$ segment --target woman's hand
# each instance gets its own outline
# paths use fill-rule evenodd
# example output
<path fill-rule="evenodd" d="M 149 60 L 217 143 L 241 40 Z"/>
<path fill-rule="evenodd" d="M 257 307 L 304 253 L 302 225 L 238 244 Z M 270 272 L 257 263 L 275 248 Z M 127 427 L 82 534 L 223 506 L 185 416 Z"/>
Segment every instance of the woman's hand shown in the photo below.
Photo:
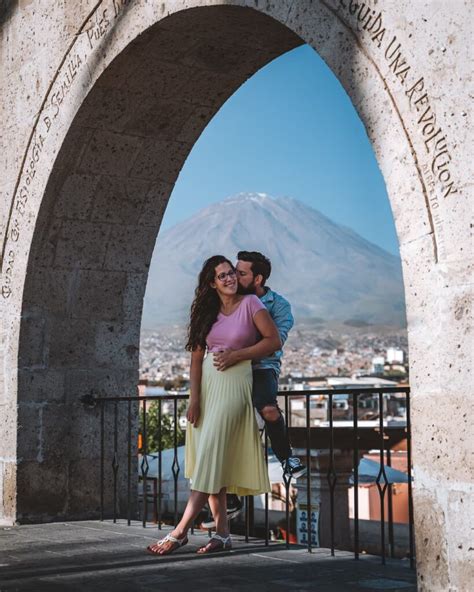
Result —
<path fill-rule="evenodd" d="M 213 364 L 219 371 L 223 371 L 239 362 L 237 351 L 230 349 L 213 353 Z"/>
<path fill-rule="evenodd" d="M 194 401 L 192 400 L 189 404 L 186 415 L 188 421 L 195 427 L 197 427 L 198 421 L 200 417 L 200 405 L 198 401 Z"/>

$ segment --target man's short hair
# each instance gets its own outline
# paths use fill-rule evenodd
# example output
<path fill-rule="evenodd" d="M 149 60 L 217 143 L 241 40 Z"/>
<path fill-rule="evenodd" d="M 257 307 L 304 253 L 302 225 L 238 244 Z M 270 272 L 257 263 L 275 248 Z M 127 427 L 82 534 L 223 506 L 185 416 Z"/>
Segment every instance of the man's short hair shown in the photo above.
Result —
<path fill-rule="evenodd" d="M 271 275 L 271 263 L 269 259 L 259 252 L 253 251 L 240 251 L 237 255 L 237 259 L 243 261 L 250 262 L 252 271 L 254 275 L 262 275 L 263 279 L 262 282 L 262 286 L 264 286 L 266 281 Z"/>

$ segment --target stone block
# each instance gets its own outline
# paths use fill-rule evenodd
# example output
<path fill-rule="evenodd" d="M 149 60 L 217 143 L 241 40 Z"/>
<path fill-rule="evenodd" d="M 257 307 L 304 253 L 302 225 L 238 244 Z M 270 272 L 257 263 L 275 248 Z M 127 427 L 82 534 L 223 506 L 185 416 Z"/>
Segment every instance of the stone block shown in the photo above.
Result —
<path fill-rule="evenodd" d="M 30 268 L 44 267 L 53 266 L 57 247 L 61 234 L 61 228 L 63 221 L 60 219 L 50 218 L 41 229 L 38 240 L 32 247 L 32 251 L 30 259 Z"/>
<path fill-rule="evenodd" d="M 474 483 L 474 456 L 472 452 L 473 441 L 471 420 L 474 413 L 474 398 L 466 393 L 453 393 L 447 388 L 434 393 L 412 391 L 411 402 L 413 452 L 413 461 L 415 469 L 415 477 L 424 480 L 435 481 L 439 487 L 449 488 L 449 481 L 455 482 Z"/>
<path fill-rule="evenodd" d="M 57 520 L 66 515 L 67 505 L 67 482 L 68 476 L 67 465 L 57 458 L 39 463 L 35 461 L 24 461 L 18 463 L 17 478 L 17 518 L 20 523 L 40 522 L 49 521 L 53 518 Z"/>
<path fill-rule="evenodd" d="M 128 395 L 133 396 L 137 396 L 138 372 L 138 368 L 125 370 L 116 368 L 102 369 L 96 367 L 89 370 L 81 369 L 72 369 L 67 371 L 66 376 L 66 401 L 70 404 L 79 404 L 79 401 L 82 397 L 91 395 L 95 397 L 110 396 L 123 396 Z"/>
<path fill-rule="evenodd" d="M 450 580 L 450 589 L 462 591 L 471 589 L 474 578 L 474 562 L 469 558 L 474 552 L 474 547 L 472 535 L 474 528 L 474 486 L 464 491 L 451 491 L 448 496 L 447 531 L 447 535 L 449 542 Z"/>
<path fill-rule="evenodd" d="M 115 225 L 110 238 L 104 264 L 104 269 L 140 273 L 147 273 L 152 255 L 157 233 L 157 229 L 153 227 L 145 227 L 130 225 L 123 226 Z"/>
<path fill-rule="evenodd" d="M 128 120 L 124 128 L 125 133 L 134 134 L 151 137 L 167 139 L 171 141 L 175 140 L 180 131 L 188 120 L 193 117 L 194 105 L 178 99 L 178 96 L 168 100 L 148 100 L 145 104 L 141 103 L 140 109 L 132 110 Z"/>
<path fill-rule="evenodd" d="M 158 180 L 163 180 L 170 183 L 174 183 L 188 154 L 191 147 L 187 144 L 159 139 L 145 139 L 139 151 L 130 173 L 133 177 L 137 177 L 141 179 Z"/>
<path fill-rule="evenodd" d="M 90 319 L 79 320 L 73 319 L 58 319 L 51 322 L 51 327 L 48 366 L 55 369 L 81 367 L 81 368 L 88 367 L 95 364 L 94 360 L 95 346 L 95 326 Z"/>
<path fill-rule="evenodd" d="M 22 368 L 18 370 L 18 390 L 21 395 L 21 400 L 18 402 L 35 403 L 63 402 L 65 398 L 65 374 L 63 370 L 49 369 L 28 369 Z"/>
<path fill-rule="evenodd" d="M 83 268 L 96 269 L 102 267 L 109 237 L 114 229 L 111 225 L 97 222 L 64 220 L 59 231 L 54 262 L 55 267 L 70 268 Z"/>
<path fill-rule="evenodd" d="M 131 166 L 142 143 L 140 138 L 118 133 L 109 132 L 104 130 L 96 130 L 90 139 L 85 149 L 80 162 L 80 171 L 86 173 L 93 173 L 120 176 L 124 178 L 130 170 Z"/>
<path fill-rule="evenodd" d="M 92 213 L 91 220 L 101 222 L 105 222 L 115 224 L 131 224 L 138 223 L 139 217 L 143 202 L 149 190 L 150 182 L 137 179 L 124 179 L 116 177 L 103 175 L 98 185 Z"/>
<path fill-rule="evenodd" d="M 428 592 L 449 590 L 448 561 L 448 550 L 446 538 L 446 513 L 437 500 L 435 492 L 423 490 L 416 487 L 414 491 L 415 515 L 415 531 L 417 562 L 418 588 L 419 592 Z"/>
<path fill-rule="evenodd" d="M 142 66 L 134 70 L 130 75 L 126 76 L 128 88 L 142 89 L 144 85 L 143 73 L 147 71 L 146 90 L 148 94 L 160 99 L 171 99 L 175 97 L 180 97 L 180 93 L 186 82 L 193 73 L 193 68 L 187 68 L 181 64 L 177 63 L 159 61 L 156 56 L 149 55 L 144 59 L 148 61 L 148 70 L 144 70 Z M 124 84 L 124 77 L 121 77 L 121 84 Z"/>
<path fill-rule="evenodd" d="M 157 181 L 152 183 L 144 199 L 138 222 L 139 226 L 148 226 L 153 227 L 157 232 L 160 227 L 167 204 L 173 188 L 173 185 L 167 182 L 161 181 Z"/>
<path fill-rule="evenodd" d="M 70 308 L 70 312 L 73 317 L 85 319 L 114 320 L 120 319 L 122 315 L 124 292 L 128 279 L 126 272 L 114 272 L 102 270 L 83 270 L 78 273 L 74 291 L 71 295 Z"/>
<path fill-rule="evenodd" d="M 216 108 L 213 106 L 207 106 L 195 105 L 192 117 L 191 117 L 184 123 L 176 137 L 178 141 L 193 145 L 197 140 L 216 112 Z"/>
<path fill-rule="evenodd" d="M 4 460 L 0 462 L 1 477 L 0 475 L 0 496 L 2 500 L 0 507 L 0 517 L 2 521 L 13 524 L 16 520 L 17 485 L 17 465 L 15 461 L 6 461 Z"/>
<path fill-rule="evenodd" d="M 23 404 L 18 407 L 17 453 L 19 461 L 41 461 L 41 436 L 42 420 L 41 422 L 42 409 L 42 405 L 31 405 Z"/>
<path fill-rule="evenodd" d="M 115 402 L 105 402 L 92 407 L 85 406 L 78 402 L 69 408 L 70 418 L 70 426 L 68 444 L 65 457 L 72 461 L 83 459 L 95 458 L 100 455 L 101 443 L 101 414 L 100 407 L 104 404 L 104 455 L 106 463 L 112 463 L 114 455 L 115 437 L 115 426 L 117 426 L 117 461 L 121 467 L 125 466 L 127 458 L 129 428 L 128 423 L 128 402 L 120 400 L 117 404 L 117 410 L 115 410 Z M 132 449 L 136 448 L 138 431 L 138 404 L 134 401 L 130 407 L 130 440 L 132 444 Z M 130 394 L 130 390 L 124 389 L 115 394 L 119 396 L 126 396 Z"/>
<path fill-rule="evenodd" d="M 54 212 L 56 217 L 61 218 L 68 218 L 78 220 L 86 220 L 90 215 L 92 208 L 93 200 L 99 180 L 99 175 L 82 174 L 72 173 L 65 177 L 57 190 L 57 197 L 54 206 Z"/>
<path fill-rule="evenodd" d="M 438 321 L 438 325 L 441 338 L 438 344 L 439 355 L 438 360 L 438 379 L 441 384 L 443 376 L 450 376 L 449 385 L 449 391 L 465 392 L 466 396 L 470 393 L 474 395 L 474 388 L 468 386 L 474 384 L 472 373 L 474 366 L 474 295 L 472 283 L 461 286 L 449 287 L 443 286 L 441 278 L 439 278 Z"/>
<path fill-rule="evenodd" d="M 6 461 L 14 461 L 17 456 L 16 448 L 17 444 L 17 430 L 18 426 L 17 419 L 17 411 L 16 402 L 10 395 L 10 399 L 0 404 L 0 425 L 2 436 L 0 440 L 0 458 Z"/>
<path fill-rule="evenodd" d="M 69 463 L 68 468 L 68 478 L 67 511 L 69 516 L 74 516 L 75 519 L 85 520 L 98 519 L 100 516 L 100 504 L 101 500 L 100 489 L 101 482 L 100 465 L 100 459 L 96 452 L 95 456 L 87 459 L 76 458 Z M 105 473 L 104 504 L 105 508 L 110 509 L 113 505 L 113 490 L 110 486 L 112 479 L 112 472 L 109 464 Z"/>
<path fill-rule="evenodd" d="M 192 75 L 186 79 L 185 85 L 180 88 L 181 99 L 200 106 L 214 107 L 216 111 L 237 89 L 243 81 L 241 78 L 235 77 L 228 73 L 227 74 L 214 72 L 207 70 L 201 70 L 197 71 L 193 71 Z"/>
<path fill-rule="evenodd" d="M 68 312 L 68 305 L 71 293 L 74 289 L 75 280 L 77 272 L 71 270 L 61 269 L 57 269 L 35 265 L 30 268 L 26 279 L 23 303 L 23 315 L 42 315 L 47 316 L 49 312 L 55 315 L 61 314 L 64 315 Z"/>
<path fill-rule="evenodd" d="M 197 39 L 195 44 L 185 56 L 181 60 L 182 63 L 204 75 L 208 72 L 227 75 L 230 73 L 235 77 L 236 82 L 247 78 L 258 69 L 257 52 L 252 48 L 248 48 L 237 43 L 233 44 L 229 44 L 224 41 L 217 46 L 215 40 Z"/>
<path fill-rule="evenodd" d="M 87 459 L 96 458 L 100 455 L 101 439 L 101 431 L 100 406 L 92 407 L 87 407 L 78 401 L 69 407 L 69 411 L 71 419 L 70 430 L 70 435 L 66 457 L 71 463 L 81 459 Z M 104 422 L 105 428 L 104 433 L 108 434 L 111 430 L 111 425 L 112 421 L 110 415 L 105 417 Z"/>
<path fill-rule="evenodd" d="M 17 445 L 19 461 L 35 461 L 39 463 L 46 461 L 51 462 L 56 458 L 68 458 L 70 447 L 71 421 L 70 409 L 62 403 L 42 404 L 26 403 L 19 406 L 18 415 L 18 441 Z"/>
<path fill-rule="evenodd" d="M 40 439 L 40 462 L 46 461 L 51 462 L 55 459 L 60 459 L 62 462 L 71 456 L 71 437 L 73 418 L 70 406 L 63 404 L 52 404 L 43 405 L 40 416 L 41 426 Z"/>
<path fill-rule="evenodd" d="M 39 314 L 25 313 L 22 319 L 19 357 L 18 362 L 20 368 L 45 368 L 48 356 L 48 346 L 47 321 L 44 314 Z"/>
<path fill-rule="evenodd" d="M 76 125 L 72 125 L 67 134 L 67 149 L 64 149 L 59 152 L 56 165 L 59 171 L 66 177 L 70 172 L 75 171 L 81 160 L 83 153 L 88 145 L 93 133 L 93 129 Z M 82 172 L 87 175 L 90 175 L 92 171 L 87 169 Z"/>
<path fill-rule="evenodd" d="M 123 296 L 123 311 L 124 319 L 129 321 L 133 320 L 141 322 L 144 297 L 146 288 L 147 274 L 143 273 L 127 273 L 127 282 Z"/>
<path fill-rule="evenodd" d="M 98 86 L 95 92 L 90 94 L 83 104 L 77 115 L 75 122 L 76 125 L 85 126 L 90 128 L 107 130 L 113 132 L 122 132 L 125 125 L 130 116 L 130 110 L 133 109 L 133 100 L 146 100 L 147 96 L 146 94 L 139 95 L 131 92 L 127 89 L 110 87 L 109 88 Z"/>
<path fill-rule="evenodd" d="M 95 359 L 100 366 L 134 369 L 138 367 L 139 340 L 140 328 L 137 322 L 101 322 L 97 324 L 95 340 Z"/>

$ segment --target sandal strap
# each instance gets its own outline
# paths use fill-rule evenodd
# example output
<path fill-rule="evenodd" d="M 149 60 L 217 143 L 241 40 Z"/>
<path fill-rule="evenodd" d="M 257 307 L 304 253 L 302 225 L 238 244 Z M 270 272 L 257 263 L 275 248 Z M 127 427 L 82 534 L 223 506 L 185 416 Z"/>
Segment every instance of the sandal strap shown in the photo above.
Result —
<path fill-rule="evenodd" d="M 179 545 L 180 546 L 183 544 L 186 539 L 186 536 L 181 539 L 179 539 L 175 537 L 168 533 L 165 537 L 157 542 L 157 545 L 162 545 L 166 543 L 167 542 L 171 542 Z"/>
<path fill-rule="evenodd" d="M 227 537 L 222 537 L 222 536 L 216 533 L 215 533 L 209 538 L 214 539 L 220 541 L 224 546 L 230 542 L 231 542 L 231 537 L 230 533 Z"/>

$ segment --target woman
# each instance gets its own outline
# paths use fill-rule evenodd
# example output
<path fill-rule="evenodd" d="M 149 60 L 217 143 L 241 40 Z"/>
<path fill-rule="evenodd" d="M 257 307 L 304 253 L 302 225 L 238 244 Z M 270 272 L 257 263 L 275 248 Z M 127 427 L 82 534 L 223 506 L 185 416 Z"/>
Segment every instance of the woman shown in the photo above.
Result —
<path fill-rule="evenodd" d="M 218 255 L 207 259 L 201 271 L 192 306 L 186 350 L 191 351 L 190 398 L 187 412 L 188 426 L 186 437 L 185 476 L 191 479 L 191 494 L 181 521 L 168 536 L 147 548 L 150 552 L 160 555 L 171 553 L 188 542 L 187 532 L 207 501 L 216 520 L 216 534 L 197 552 L 202 554 L 231 549 L 231 544 L 226 513 L 226 494 L 254 495 L 270 491 L 270 486 L 251 398 L 252 384 L 252 370 L 250 361 L 270 354 L 281 347 L 279 334 L 266 308 L 255 295 L 237 295 L 238 283 L 234 267 L 226 257 Z M 232 348 L 234 365 L 224 371 L 219 370 L 212 353 Z"/>

